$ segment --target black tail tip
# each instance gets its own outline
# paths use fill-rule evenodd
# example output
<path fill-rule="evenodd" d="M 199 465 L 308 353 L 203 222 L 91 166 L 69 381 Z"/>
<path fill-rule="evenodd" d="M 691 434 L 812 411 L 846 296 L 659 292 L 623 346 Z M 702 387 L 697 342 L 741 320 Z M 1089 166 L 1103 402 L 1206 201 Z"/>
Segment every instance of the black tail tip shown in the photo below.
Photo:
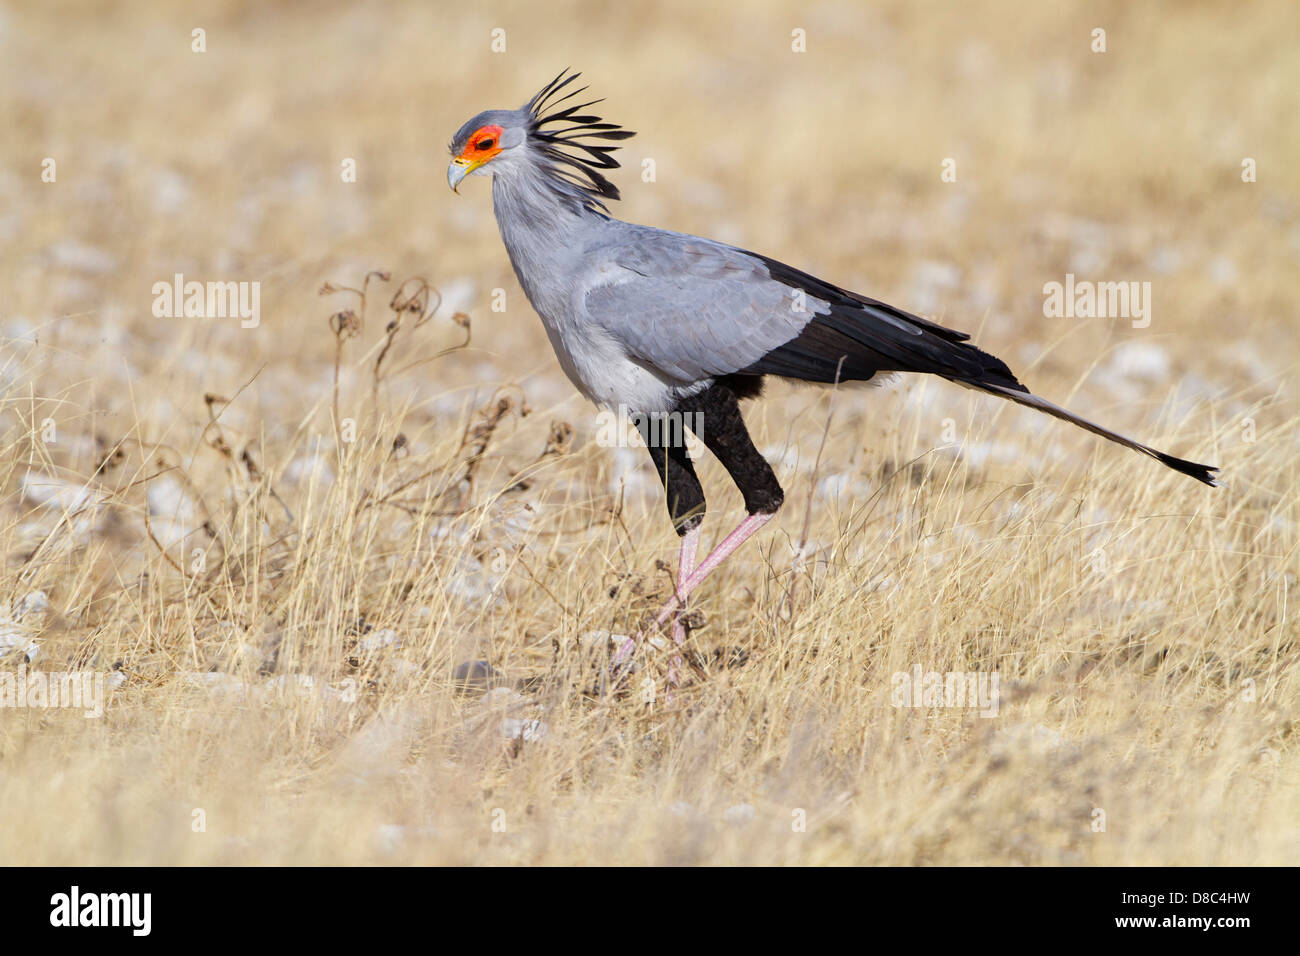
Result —
<path fill-rule="evenodd" d="M 1220 487 L 1215 475 L 1219 469 L 1215 466 L 1210 466 L 1181 459 L 1162 453 L 1157 453 L 1157 459 L 1167 466 L 1212 487 Z"/>

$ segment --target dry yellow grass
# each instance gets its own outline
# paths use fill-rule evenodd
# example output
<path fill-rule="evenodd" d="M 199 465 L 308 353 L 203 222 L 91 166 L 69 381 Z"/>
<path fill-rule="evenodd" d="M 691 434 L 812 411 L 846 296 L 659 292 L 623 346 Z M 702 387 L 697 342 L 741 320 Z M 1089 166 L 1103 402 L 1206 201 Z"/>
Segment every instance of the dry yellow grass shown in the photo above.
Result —
<path fill-rule="evenodd" d="M 159 5 L 6 4 L 0 11 L 0 370 L 1 606 L 43 590 L 52 608 L 9 627 L 41 647 L 33 668 L 123 674 L 100 720 L 66 710 L 0 709 L 0 859 L 8 863 L 403 863 L 1202 864 L 1295 862 L 1300 855 L 1300 772 L 1292 730 L 1300 682 L 1296 621 L 1298 409 L 1289 388 L 1297 354 L 1300 70 L 1291 47 L 1300 11 L 1283 3 L 1059 4 L 574 4 L 209 4 L 201 17 Z M 1039 393 L 1173 453 L 1224 467 L 1217 492 L 1057 422 L 932 381 L 908 379 L 883 392 L 773 388 L 746 416 L 788 490 L 786 511 L 697 595 L 705 626 L 691 638 L 706 664 L 671 701 L 662 694 L 663 656 L 646 654 L 628 695 L 598 694 L 603 631 L 626 633 L 666 596 L 676 543 L 643 451 L 598 446 L 595 414 L 565 383 L 500 246 L 483 182 L 447 192 L 445 142 L 479 108 L 515 105 L 567 64 L 584 71 L 615 121 L 642 132 L 623 153 L 621 217 L 734 241 L 973 333 Z M 1043 318 L 1042 286 L 1065 276 L 1152 282 L 1152 322 Z M 261 282 L 261 321 L 154 318 L 152 288 L 173 277 Z M 891 706 L 893 674 L 922 670 L 998 672 L 1004 693 L 999 714 Z M 376 378 L 392 294 L 407 276 L 424 276 L 449 302 L 421 327 L 408 312 Z M 738 519 L 739 497 L 711 458 L 703 468 L 714 535 Z M 523 695 L 457 692 L 454 667 L 483 658 Z M 372 282 L 364 312 L 348 292 L 318 297 L 323 282 L 357 286 L 372 268 L 393 272 Z M 504 739 L 505 720 L 544 722 L 543 739 Z M 338 344 L 330 316 L 358 309 L 358 334 Z M 1093 27 L 1107 29 L 1107 53 L 1090 52 Z M 790 52 L 792 29 L 807 30 L 807 53 Z M 492 28 L 506 29 L 506 53 L 490 52 Z M 1240 181 L 1244 157 L 1257 161 L 1258 182 Z M 206 29 L 207 53 L 191 52 L 193 28 Z M 357 160 L 357 183 L 340 182 L 344 159 Z M 653 705 L 642 702 L 642 677 L 661 688 Z M 357 437 L 337 454 L 343 418 Z"/>

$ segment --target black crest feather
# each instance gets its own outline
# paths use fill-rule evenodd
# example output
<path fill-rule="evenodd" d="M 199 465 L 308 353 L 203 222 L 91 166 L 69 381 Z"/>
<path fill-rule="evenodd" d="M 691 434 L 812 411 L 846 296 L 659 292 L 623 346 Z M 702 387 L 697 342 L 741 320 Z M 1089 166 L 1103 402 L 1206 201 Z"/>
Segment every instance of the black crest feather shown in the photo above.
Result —
<path fill-rule="evenodd" d="M 581 73 L 569 73 L 567 68 L 531 98 L 525 108 L 531 113 L 530 137 L 545 157 L 552 162 L 555 174 L 568 186 L 576 188 L 582 201 L 589 206 L 605 210 L 603 199 L 620 199 L 619 189 L 603 175 L 601 170 L 617 168 L 621 165 L 610 154 L 620 147 L 597 142 L 623 140 L 634 136 L 635 132 L 605 121 L 599 116 L 583 111 L 603 101 L 599 99 L 561 107 L 565 102 L 580 95 L 587 87 L 571 88 Z"/>

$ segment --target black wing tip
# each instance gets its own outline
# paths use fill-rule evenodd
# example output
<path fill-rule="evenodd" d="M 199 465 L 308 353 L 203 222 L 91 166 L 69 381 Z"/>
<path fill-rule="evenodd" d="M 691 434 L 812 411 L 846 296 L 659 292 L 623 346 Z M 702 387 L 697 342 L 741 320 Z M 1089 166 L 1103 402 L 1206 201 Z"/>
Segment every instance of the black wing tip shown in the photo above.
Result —
<path fill-rule="evenodd" d="M 1219 471 L 1218 466 L 1210 466 L 1193 462 L 1162 453 L 1157 452 L 1156 457 L 1163 464 L 1172 469 L 1189 476 L 1211 487 L 1222 487 L 1215 473 Z"/>

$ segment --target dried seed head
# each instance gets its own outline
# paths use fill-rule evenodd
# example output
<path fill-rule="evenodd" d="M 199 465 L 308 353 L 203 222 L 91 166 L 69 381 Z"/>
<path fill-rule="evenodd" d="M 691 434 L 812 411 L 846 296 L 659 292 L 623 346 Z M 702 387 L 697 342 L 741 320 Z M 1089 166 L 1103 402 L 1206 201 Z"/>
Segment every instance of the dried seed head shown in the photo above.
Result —
<path fill-rule="evenodd" d="M 553 454 L 562 455 L 568 452 L 574 432 L 572 425 L 563 421 L 552 421 L 550 434 L 543 454 Z"/>
<path fill-rule="evenodd" d="M 336 336 L 341 339 L 353 337 L 359 333 L 361 329 L 360 320 L 354 311 L 349 309 L 338 312 L 331 316 L 330 323 L 331 329 Z"/>
<path fill-rule="evenodd" d="M 408 312 L 420 315 L 424 314 L 430 300 L 430 288 L 425 280 L 415 277 L 405 281 L 399 286 L 390 303 L 390 308 L 397 313 Z"/>

